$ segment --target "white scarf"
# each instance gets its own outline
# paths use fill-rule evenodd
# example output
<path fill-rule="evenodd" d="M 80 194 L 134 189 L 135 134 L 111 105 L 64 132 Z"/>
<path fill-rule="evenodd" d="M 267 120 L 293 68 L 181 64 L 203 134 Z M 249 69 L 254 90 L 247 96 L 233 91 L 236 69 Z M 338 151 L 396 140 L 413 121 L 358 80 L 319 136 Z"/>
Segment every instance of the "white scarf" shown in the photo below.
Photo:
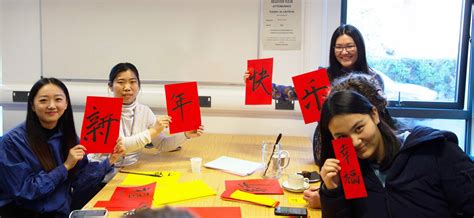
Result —
<path fill-rule="evenodd" d="M 123 104 L 122 107 L 122 117 L 121 115 L 122 123 L 122 129 L 124 136 L 129 136 L 133 134 L 134 116 L 137 103 L 135 100 L 132 104 L 128 105 Z"/>

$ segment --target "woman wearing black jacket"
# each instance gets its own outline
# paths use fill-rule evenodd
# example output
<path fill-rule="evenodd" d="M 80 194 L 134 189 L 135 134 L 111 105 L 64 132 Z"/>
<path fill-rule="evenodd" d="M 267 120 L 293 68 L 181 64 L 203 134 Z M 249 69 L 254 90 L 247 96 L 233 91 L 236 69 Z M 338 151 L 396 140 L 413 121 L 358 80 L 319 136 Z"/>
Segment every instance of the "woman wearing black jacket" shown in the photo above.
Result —
<path fill-rule="evenodd" d="M 323 106 L 320 123 L 321 127 L 322 151 L 321 157 L 324 164 L 321 170 L 322 183 L 320 192 L 323 217 L 454 217 L 459 216 L 470 217 L 474 216 L 474 162 L 460 149 L 456 136 L 450 132 L 437 130 L 427 127 L 417 127 L 397 135 L 393 131 L 379 116 L 377 109 L 363 96 L 353 91 L 341 91 L 332 93 L 327 99 Z M 341 186 L 339 160 L 335 159 L 334 151 L 331 144 L 331 140 L 344 137 L 352 139 L 359 161 L 368 196 L 364 198 L 346 200 Z"/>

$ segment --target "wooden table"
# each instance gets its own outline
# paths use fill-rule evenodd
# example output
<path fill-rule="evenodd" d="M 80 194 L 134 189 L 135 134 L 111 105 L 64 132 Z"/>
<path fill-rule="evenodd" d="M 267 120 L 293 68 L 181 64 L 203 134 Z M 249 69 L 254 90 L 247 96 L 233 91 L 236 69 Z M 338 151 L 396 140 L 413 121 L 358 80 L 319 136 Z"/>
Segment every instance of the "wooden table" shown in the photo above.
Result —
<path fill-rule="evenodd" d="M 195 199 L 169 204 L 169 206 L 182 207 L 207 207 L 212 206 L 241 207 L 242 217 L 274 217 L 274 209 L 262 206 L 239 202 L 227 201 L 222 200 L 220 196 L 225 189 L 224 181 L 228 180 L 251 179 L 262 178 L 263 170 L 260 170 L 249 176 L 242 177 L 217 170 L 205 168 L 201 168 L 201 173 L 191 173 L 190 160 L 191 157 L 203 157 L 203 164 L 215 159 L 223 155 L 257 162 L 261 162 L 261 145 L 264 140 L 274 141 L 276 137 L 270 136 L 234 135 L 214 134 L 204 134 L 203 136 L 189 140 L 184 144 L 182 150 L 171 152 L 157 153 L 157 149 L 144 149 L 138 162 L 124 169 L 129 170 L 152 171 L 176 171 L 182 174 L 180 181 L 183 182 L 201 179 L 216 191 L 217 195 Z M 281 141 L 282 149 L 289 151 L 291 158 L 289 166 L 284 170 L 282 178 L 280 178 L 280 185 L 288 174 L 299 172 L 303 170 L 309 171 L 318 169 L 313 160 L 311 141 L 307 137 L 301 137 L 283 136 Z M 85 205 L 84 209 L 92 209 L 94 204 L 99 200 L 109 200 L 115 188 L 122 182 L 126 175 L 119 172 L 89 203 Z M 305 207 L 306 205 L 289 203 L 289 198 L 294 197 L 302 197 L 302 193 L 293 193 L 285 190 L 283 195 L 269 195 L 270 197 L 280 201 L 280 206 L 299 207 Z M 317 209 L 307 209 L 311 218 L 316 218 L 321 217 L 321 211 Z M 109 212 L 109 217 L 120 217 L 124 212 Z"/>

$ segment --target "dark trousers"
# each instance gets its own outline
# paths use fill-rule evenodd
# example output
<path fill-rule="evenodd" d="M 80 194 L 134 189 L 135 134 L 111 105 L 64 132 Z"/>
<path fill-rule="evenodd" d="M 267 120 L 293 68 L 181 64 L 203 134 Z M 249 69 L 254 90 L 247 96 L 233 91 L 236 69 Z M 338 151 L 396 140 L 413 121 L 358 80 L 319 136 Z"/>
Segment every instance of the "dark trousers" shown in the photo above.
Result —
<path fill-rule="evenodd" d="M 107 184 L 105 183 L 100 183 L 100 184 L 79 192 L 74 193 L 72 197 L 71 210 L 71 211 L 75 210 L 79 210 L 83 208 L 102 188 Z"/>
<path fill-rule="evenodd" d="M 61 214 L 51 213 L 39 213 L 39 212 L 17 206 L 12 203 L 11 203 L 0 208 L 0 217 L 3 218 L 49 218 L 64 217 L 68 217 L 66 216 Z"/>

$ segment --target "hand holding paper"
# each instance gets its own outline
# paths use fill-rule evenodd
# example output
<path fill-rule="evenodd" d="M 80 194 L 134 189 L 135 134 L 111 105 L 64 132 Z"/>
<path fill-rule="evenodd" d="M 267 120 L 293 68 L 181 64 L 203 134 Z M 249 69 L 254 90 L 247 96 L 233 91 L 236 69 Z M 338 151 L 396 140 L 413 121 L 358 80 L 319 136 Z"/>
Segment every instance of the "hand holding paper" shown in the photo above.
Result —
<path fill-rule="evenodd" d="M 113 153 L 119 133 L 122 105 L 122 98 L 96 97 L 92 96 L 88 96 L 86 102 L 85 112 L 82 127 L 80 143 L 85 146 L 88 153 Z"/>
<path fill-rule="evenodd" d="M 112 165 L 116 163 L 125 153 L 125 147 L 123 143 L 122 138 L 118 138 L 117 141 L 116 145 L 115 145 L 113 153 L 110 155 L 109 160 L 110 165 Z"/>
<path fill-rule="evenodd" d="M 249 76 L 245 80 L 246 86 L 246 90 L 245 105 L 253 105 L 272 104 L 272 85 L 273 63 L 273 58 L 268 58 L 265 59 L 248 60 L 248 68 Z"/>
<path fill-rule="evenodd" d="M 302 112 L 305 124 L 319 121 L 320 117 L 320 112 L 323 104 L 328 94 L 330 87 L 330 82 L 328 78 L 326 69 L 323 68 L 318 70 L 303 74 L 292 77 L 295 89 L 296 94 L 298 98 L 300 107 Z"/>
<path fill-rule="evenodd" d="M 173 118 L 173 122 L 169 123 L 169 129 L 171 134 L 181 132 L 198 129 L 201 124 L 201 116 L 199 102 L 197 83 L 195 82 L 185 82 L 187 83 L 169 84 L 165 85 L 165 89 L 167 109 L 168 115 Z"/>
<path fill-rule="evenodd" d="M 367 192 L 365 186 L 364 180 L 362 175 L 357 157 L 351 138 L 342 138 L 338 139 L 332 140 L 335 156 L 339 160 L 339 164 L 341 169 L 339 173 L 340 179 L 342 183 L 346 199 L 358 198 L 367 197 Z"/>

